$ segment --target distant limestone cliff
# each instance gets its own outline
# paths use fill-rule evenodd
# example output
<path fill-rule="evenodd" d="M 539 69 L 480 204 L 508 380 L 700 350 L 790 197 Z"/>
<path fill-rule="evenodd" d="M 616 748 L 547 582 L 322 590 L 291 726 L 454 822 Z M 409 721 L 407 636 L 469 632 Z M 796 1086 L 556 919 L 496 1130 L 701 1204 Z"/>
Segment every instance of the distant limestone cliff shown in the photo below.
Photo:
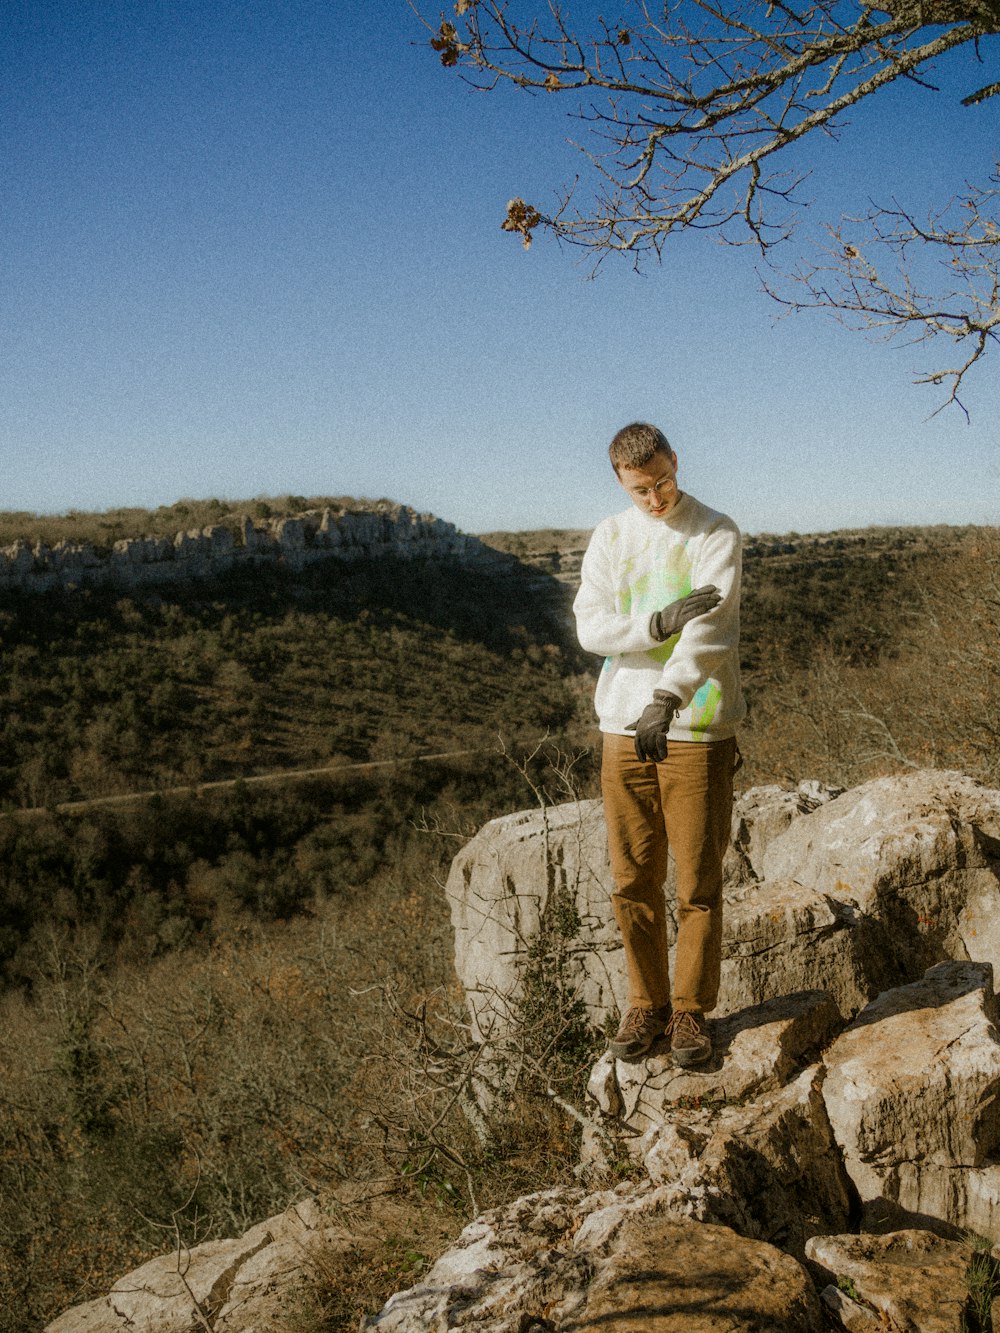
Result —
<path fill-rule="evenodd" d="M 256 523 L 244 516 L 237 525 L 214 525 L 177 532 L 175 536 L 130 538 L 116 541 L 108 553 L 100 553 L 92 544 L 61 541 L 51 546 L 20 540 L 0 551 L 0 590 L 45 591 L 54 588 L 103 585 L 130 587 L 218 575 L 237 568 L 273 565 L 295 570 L 326 559 L 348 560 L 376 557 L 447 559 L 503 563 L 506 557 L 432 514 L 418 514 L 407 506 L 384 504 L 367 511 L 318 510 Z"/>

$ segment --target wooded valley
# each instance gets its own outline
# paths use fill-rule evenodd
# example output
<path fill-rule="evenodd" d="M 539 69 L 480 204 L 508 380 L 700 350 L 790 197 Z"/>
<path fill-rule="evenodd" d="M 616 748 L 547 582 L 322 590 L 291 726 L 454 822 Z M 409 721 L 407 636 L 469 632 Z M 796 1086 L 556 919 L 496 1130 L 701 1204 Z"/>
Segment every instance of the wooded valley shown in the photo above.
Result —
<path fill-rule="evenodd" d="M 501 1143 L 484 1152 L 460 1107 L 447 1104 L 428 1071 L 435 1042 L 454 1054 L 462 1023 L 442 881 L 453 852 L 486 819 L 527 806 L 597 794 L 591 695 L 597 663 L 576 647 L 569 612 L 573 579 L 544 567 L 553 534 L 510 534 L 533 563 L 494 569 L 447 563 L 383 561 L 312 567 L 298 574 L 266 569 L 128 595 L 98 589 L 6 596 L 0 604 L 0 963 L 2 983 L 0 1189 L 13 1204 L 0 1220 L 0 1333 L 27 1333 L 153 1252 L 243 1228 L 306 1194 L 322 1193 L 347 1216 L 365 1181 L 394 1192 L 381 1269 L 330 1275 L 326 1302 L 302 1307 L 301 1331 L 356 1329 L 359 1314 L 423 1265 L 442 1229 L 452 1233 L 467 1212 L 560 1177 L 572 1165 L 577 1126 L 551 1093 L 573 1100 L 602 1034 L 587 1033 L 540 971 L 538 991 L 524 1012 L 525 1041 L 545 1056 L 545 1081 L 526 1073 Z M 1000 538 L 996 529 L 899 530 L 746 540 L 743 655 L 748 705 L 741 786 L 815 778 L 842 785 L 910 766 L 952 767 L 1000 783 Z M 288 770 L 289 781 L 256 786 L 247 778 Z M 137 791 L 156 794 L 118 805 L 100 802 Z M 296 779 L 294 769 L 340 770 Z"/>

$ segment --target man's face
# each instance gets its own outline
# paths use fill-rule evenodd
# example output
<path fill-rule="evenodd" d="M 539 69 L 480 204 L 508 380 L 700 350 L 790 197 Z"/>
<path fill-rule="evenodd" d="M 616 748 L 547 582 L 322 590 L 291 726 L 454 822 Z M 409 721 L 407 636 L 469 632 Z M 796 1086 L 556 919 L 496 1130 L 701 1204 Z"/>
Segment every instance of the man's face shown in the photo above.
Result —
<path fill-rule="evenodd" d="M 679 500 L 679 493 L 676 482 L 677 454 L 658 451 L 646 464 L 639 468 L 621 468 L 618 473 L 619 481 L 637 507 L 655 518 L 664 518 Z"/>

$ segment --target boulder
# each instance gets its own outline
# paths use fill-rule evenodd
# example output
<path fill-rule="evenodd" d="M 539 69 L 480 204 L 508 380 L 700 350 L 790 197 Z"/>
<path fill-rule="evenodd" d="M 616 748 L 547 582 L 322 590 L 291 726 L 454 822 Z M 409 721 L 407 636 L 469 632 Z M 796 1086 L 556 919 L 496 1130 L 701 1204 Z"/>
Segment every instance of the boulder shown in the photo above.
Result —
<path fill-rule="evenodd" d="M 850 1225 L 851 1189 L 822 1103 L 822 1065 L 810 1066 L 783 1089 L 738 1106 L 679 1110 L 639 1140 L 637 1149 L 652 1181 L 669 1188 L 672 1200 L 691 1218 L 727 1224 L 743 1236 L 765 1240 L 801 1259 L 809 1236 Z"/>
<path fill-rule="evenodd" d="M 183 1246 L 148 1262 L 114 1284 L 107 1296 L 67 1310 L 46 1328 L 46 1333 L 123 1333 L 189 1333 L 195 1329 L 210 1329 L 215 1333 L 282 1333 L 302 1288 L 311 1282 L 315 1265 L 324 1252 L 356 1247 L 356 1239 L 329 1224 L 311 1199 L 256 1226 L 239 1239 L 211 1241 L 189 1249 Z"/>
<path fill-rule="evenodd" d="M 990 965 L 966 962 L 937 965 L 920 981 L 884 993 L 863 1010 L 827 1051 L 823 1098 L 849 1174 L 859 1194 L 866 1226 L 871 1229 L 917 1225 L 954 1234 L 967 1229 L 1000 1241 L 1000 1166 L 992 1164 L 1000 1143 L 1000 1043 L 995 1025 L 997 1011 Z"/>
<path fill-rule="evenodd" d="M 727 851 L 724 868 L 727 881 L 734 884 L 763 879 L 763 854 L 768 845 L 800 815 L 809 813 L 843 793 L 843 789 L 830 787 L 815 780 L 807 780 L 790 789 L 773 784 L 753 788 L 737 797 L 734 801 L 731 844 Z"/>
<path fill-rule="evenodd" d="M 967 1244 L 941 1238 L 925 1230 L 905 1230 L 884 1235 L 834 1235 L 811 1238 L 806 1247 L 809 1265 L 824 1287 L 821 1299 L 837 1315 L 845 1328 L 863 1333 L 885 1333 L 886 1328 L 905 1333 L 963 1333 L 969 1326 L 964 1317 L 968 1294 L 966 1279 L 972 1254 Z"/>
<path fill-rule="evenodd" d="M 1000 794 L 961 774 L 931 770 L 878 779 L 855 788 L 794 823 L 767 846 L 760 861 L 765 880 L 786 880 L 806 885 L 865 922 L 895 968 L 894 985 L 917 979 L 927 967 L 946 958 L 971 958 L 1000 965 Z"/>
<path fill-rule="evenodd" d="M 718 1329 L 743 1333 L 816 1333 L 820 1312 L 814 1289 L 797 1261 L 776 1248 L 738 1236 L 725 1227 L 660 1219 L 625 1223 L 612 1250 L 596 1268 L 581 1298 L 563 1304 L 565 1326 L 586 1333 L 712 1333 Z"/>
<path fill-rule="evenodd" d="M 819 988 L 830 992 L 847 1019 L 881 991 L 915 980 L 942 959 L 1000 961 L 1000 794 L 959 774 L 923 771 L 871 782 L 843 794 L 810 782 L 788 791 L 775 787 L 753 789 L 736 801 L 726 883 L 722 978 L 717 1013 L 730 1013 L 798 990 Z M 526 962 L 552 943 L 595 1028 L 603 1026 L 627 1005 L 623 960 L 610 901 L 613 886 L 600 801 L 585 801 L 503 817 L 487 825 L 456 857 L 447 886 L 455 935 L 456 969 L 466 991 L 479 1041 L 504 1032 L 516 1018 Z M 672 886 L 667 877 L 668 935 L 673 953 Z"/>
<path fill-rule="evenodd" d="M 851 1017 L 879 990 L 894 983 L 898 974 L 877 924 L 809 885 L 783 880 L 743 883 L 725 891 L 724 939 L 718 1012 L 731 1011 L 799 990 L 824 989 L 833 996 L 844 1018 Z"/>
<path fill-rule="evenodd" d="M 610 908 L 610 875 L 601 802 L 592 800 L 510 815 L 490 821 L 454 858 L 446 885 L 455 939 L 455 964 L 472 1015 L 474 1036 L 481 1042 L 496 1038 L 516 1023 L 527 961 L 538 954 L 539 945 L 559 951 L 567 985 L 574 987 L 593 1026 L 599 1027 L 624 999 L 624 967 L 620 942 Z"/>
<path fill-rule="evenodd" d="M 484 1333 L 573 1329 L 575 1333 L 698 1333 L 724 1328 L 732 1333 L 815 1333 L 822 1321 L 819 1303 L 806 1272 L 794 1259 L 769 1245 L 741 1237 L 728 1228 L 672 1216 L 668 1192 L 646 1184 L 590 1194 L 564 1189 L 528 1197 L 484 1215 L 464 1230 L 453 1248 L 440 1258 L 420 1285 L 398 1294 L 361 1327 L 381 1333 L 427 1333 L 465 1327 Z"/>

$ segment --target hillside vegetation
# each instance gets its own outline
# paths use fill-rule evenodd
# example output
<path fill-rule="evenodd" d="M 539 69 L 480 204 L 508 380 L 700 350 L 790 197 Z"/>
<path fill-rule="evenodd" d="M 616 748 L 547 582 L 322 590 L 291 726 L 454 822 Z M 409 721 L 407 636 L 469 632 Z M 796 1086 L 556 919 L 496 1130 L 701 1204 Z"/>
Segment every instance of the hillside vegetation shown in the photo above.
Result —
<path fill-rule="evenodd" d="M 574 700 L 566 681 L 583 662 L 515 569 L 502 577 L 456 565 L 385 560 L 316 566 L 294 576 L 267 568 L 126 597 L 105 589 L 25 594 L 0 601 L 0 636 L 5 658 L 0 729 L 0 803 L 39 806 L 158 785 L 176 785 L 335 761 L 392 758 L 481 742 L 497 732 L 561 730 L 573 715 Z"/>
<path fill-rule="evenodd" d="M 501 1140 L 487 1143 L 433 1074 L 438 1062 L 463 1059 L 463 1011 L 451 972 L 448 909 L 440 886 L 453 850 L 486 819 L 531 804 L 597 793 L 591 697 L 597 662 L 576 648 L 568 610 L 579 534 L 525 534 L 525 565 L 507 570 L 385 561 L 248 574 L 122 595 L 95 589 L 0 600 L 0 966 L 0 1193 L 20 1203 L 0 1217 L 0 1332 L 27 1333 L 158 1250 L 240 1230 L 302 1195 L 321 1192 L 336 1212 L 359 1181 L 379 1179 L 396 1191 L 381 1263 L 331 1276 L 326 1301 L 302 1312 L 299 1333 L 357 1329 L 359 1313 L 421 1269 L 442 1232 L 454 1232 L 469 1213 L 569 1173 L 579 1126 L 559 1106 L 576 1098 L 601 1035 L 589 1033 L 539 957 L 537 989 L 523 1012 L 526 1059 L 518 1095 L 505 1110 Z M 1000 543 L 996 529 L 938 529 L 747 539 L 743 651 L 750 715 L 742 736 L 744 785 L 809 777 L 844 783 L 915 764 L 951 766 L 1000 782 Z M 255 774 L 332 765 L 338 772 L 267 787 L 240 781 Z M 55 808 L 153 788 L 161 794 L 130 804 Z M 230 789 L 201 790 L 207 780 L 233 780 Z M 473 751 L 418 763 L 419 754 Z M 561 550 L 557 580 L 544 560 Z"/>

